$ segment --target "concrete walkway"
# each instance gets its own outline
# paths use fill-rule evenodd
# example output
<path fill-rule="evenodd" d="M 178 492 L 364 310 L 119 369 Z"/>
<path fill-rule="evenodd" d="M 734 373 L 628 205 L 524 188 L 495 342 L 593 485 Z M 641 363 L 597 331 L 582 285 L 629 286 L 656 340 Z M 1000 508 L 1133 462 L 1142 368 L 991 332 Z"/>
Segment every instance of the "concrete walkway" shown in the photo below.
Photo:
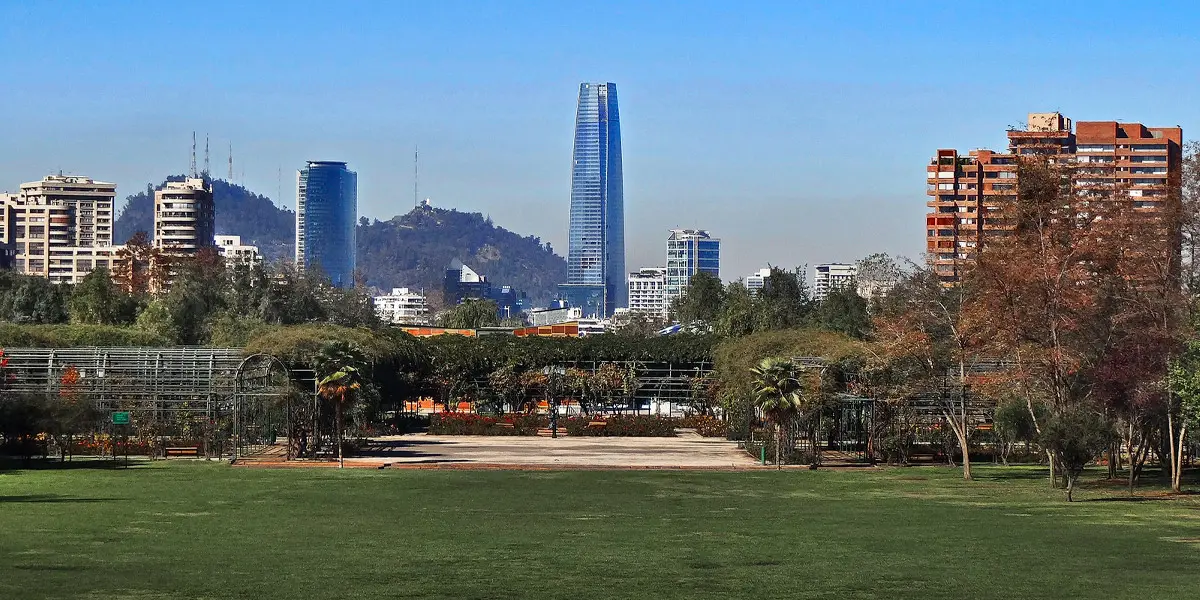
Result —
<path fill-rule="evenodd" d="M 737 444 L 723 439 L 692 437 L 657 438 L 617 437 L 566 437 L 562 438 L 479 436 L 443 436 L 418 434 L 376 438 L 365 455 L 345 460 L 349 467 L 386 466 L 400 468 L 593 468 L 604 469 L 639 468 L 728 469 L 752 468 L 758 463 L 743 450 L 737 449 Z"/>

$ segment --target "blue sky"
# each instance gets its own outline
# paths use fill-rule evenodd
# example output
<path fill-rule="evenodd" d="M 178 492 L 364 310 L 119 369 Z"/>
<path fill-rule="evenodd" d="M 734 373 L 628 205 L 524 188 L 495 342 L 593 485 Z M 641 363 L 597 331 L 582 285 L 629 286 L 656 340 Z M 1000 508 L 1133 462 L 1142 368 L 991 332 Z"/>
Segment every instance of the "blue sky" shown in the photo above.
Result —
<path fill-rule="evenodd" d="M 282 204 L 294 206 L 294 171 L 307 159 L 347 160 L 359 174 L 360 215 L 384 219 L 411 208 L 413 145 L 421 147 L 421 194 L 440 206 L 487 213 L 501 226 L 548 240 L 565 255 L 574 103 L 580 81 L 612 81 L 618 85 L 623 130 L 628 267 L 662 263 L 667 228 L 704 227 L 723 239 L 723 277 L 734 279 L 762 266 L 854 260 L 874 251 L 916 256 L 923 250 L 924 164 L 938 147 L 1003 147 L 1005 126 L 1023 121 L 1027 112 L 1058 110 L 1076 120 L 1137 120 L 1153 126 L 1182 125 L 1186 139 L 1197 131 L 1200 10 L 1192 3 L 1043 2 L 967 3 L 899 2 L 374 2 L 39 2 L 0 0 L 0 191 L 60 170 L 116 182 L 121 197 L 188 167 L 192 130 L 211 138 L 214 174 L 225 176 L 227 144 L 233 143 L 235 179 L 274 199 L 282 168 Z"/>

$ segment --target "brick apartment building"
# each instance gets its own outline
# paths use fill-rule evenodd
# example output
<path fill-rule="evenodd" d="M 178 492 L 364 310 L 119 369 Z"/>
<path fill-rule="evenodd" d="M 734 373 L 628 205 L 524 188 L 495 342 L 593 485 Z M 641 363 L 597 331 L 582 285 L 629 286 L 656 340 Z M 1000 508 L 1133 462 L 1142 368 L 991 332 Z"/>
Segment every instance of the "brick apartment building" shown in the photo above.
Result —
<path fill-rule="evenodd" d="M 965 157 L 953 149 L 939 149 L 927 168 L 927 259 L 944 283 L 957 283 L 989 235 L 998 235 L 1004 226 L 988 219 L 989 213 L 995 215 L 1003 199 L 1017 194 L 1017 163 L 1022 158 L 1041 156 L 1049 161 L 1072 166 L 1073 186 L 1080 191 L 1118 187 L 1125 189 L 1138 208 L 1154 211 L 1170 201 L 1178 201 L 1182 179 L 1182 131 L 1180 127 L 1151 128 L 1138 123 L 1107 121 L 1078 122 L 1073 129 L 1071 120 L 1058 113 L 1030 113 L 1025 130 L 1008 130 L 1008 151 L 1002 153 L 989 150 L 972 150 Z"/>

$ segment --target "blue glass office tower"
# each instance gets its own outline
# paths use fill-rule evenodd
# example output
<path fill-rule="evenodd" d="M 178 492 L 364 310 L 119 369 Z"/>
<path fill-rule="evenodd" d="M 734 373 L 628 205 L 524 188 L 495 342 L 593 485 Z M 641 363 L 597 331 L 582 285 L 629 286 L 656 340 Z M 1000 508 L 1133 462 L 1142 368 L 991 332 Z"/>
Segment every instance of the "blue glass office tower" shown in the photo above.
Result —
<path fill-rule="evenodd" d="M 665 298 L 668 303 L 684 295 L 692 277 L 701 272 L 720 278 L 720 240 L 711 237 L 707 230 L 677 229 L 671 230 L 667 244 Z"/>
<path fill-rule="evenodd" d="M 339 288 L 353 285 L 356 260 L 357 190 L 357 174 L 347 169 L 345 162 L 327 161 L 308 161 L 306 167 L 298 172 L 298 188 L 296 222 L 296 264 L 305 268 L 320 268 Z"/>
<path fill-rule="evenodd" d="M 560 294 L 573 306 L 581 307 L 586 316 L 609 316 L 617 308 L 627 306 L 624 235 L 624 217 L 620 130 L 616 87 L 614 83 L 581 83 L 579 93 L 573 153 L 567 283 L 560 286 Z"/>

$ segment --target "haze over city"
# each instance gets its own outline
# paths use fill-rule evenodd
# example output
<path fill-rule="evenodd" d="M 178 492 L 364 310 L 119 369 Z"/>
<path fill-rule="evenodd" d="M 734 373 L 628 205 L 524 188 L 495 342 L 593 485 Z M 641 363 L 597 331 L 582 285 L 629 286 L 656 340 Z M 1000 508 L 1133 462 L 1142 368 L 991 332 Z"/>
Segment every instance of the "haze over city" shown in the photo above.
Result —
<path fill-rule="evenodd" d="M 1131 120 L 1195 131 L 1197 81 L 1187 58 L 1198 55 L 1196 10 L 1184 2 L 1140 7 L 1138 19 L 1122 18 L 1126 4 L 1014 2 L 981 10 L 935 5 L 820 3 L 606 3 L 604 10 L 546 2 L 514 6 L 504 3 L 207 3 L 189 8 L 159 3 L 82 4 L 4 1 L 0 7 L 3 132 L 0 148 L 0 191 L 58 170 L 118 183 L 118 205 L 151 182 L 188 169 L 192 130 L 211 138 L 213 173 L 224 177 L 227 146 L 233 146 L 235 180 L 289 208 L 295 207 L 295 170 L 311 159 L 347 160 L 359 174 L 359 215 L 386 220 L 413 207 L 413 147 L 420 146 L 420 194 L 436 206 L 483 212 L 512 231 L 543 238 L 565 257 L 575 102 L 579 81 L 616 81 L 621 91 L 627 259 L 630 268 L 661 263 L 668 228 L 704 227 L 723 240 L 721 276 L 731 281 L 763 266 L 855 260 L 876 251 L 918 257 L 923 249 L 925 165 L 935 148 L 1004 147 L 1003 130 L 1033 111 L 1059 111 L 1077 120 Z"/>

